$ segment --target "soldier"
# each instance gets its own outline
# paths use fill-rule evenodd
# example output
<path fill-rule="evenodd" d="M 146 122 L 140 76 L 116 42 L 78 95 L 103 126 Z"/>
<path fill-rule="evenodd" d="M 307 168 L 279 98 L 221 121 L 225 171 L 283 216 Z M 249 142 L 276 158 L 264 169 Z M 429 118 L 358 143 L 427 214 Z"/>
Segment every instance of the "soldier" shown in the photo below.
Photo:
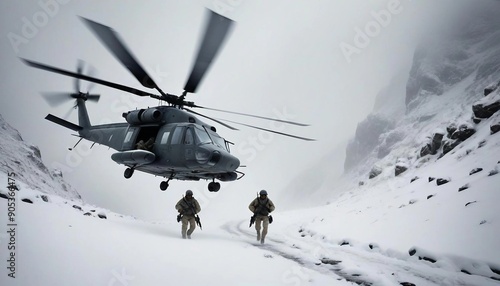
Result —
<path fill-rule="evenodd" d="M 196 227 L 196 220 L 200 219 L 195 215 L 201 211 L 201 208 L 197 200 L 193 197 L 193 193 L 191 190 L 187 190 L 184 197 L 178 201 L 175 207 L 178 211 L 181 216 L 182 226 L 181 233 L 183 239 L 191 239 L 191 235 Z M 187 228 L 189 222 L 189 230 Z"/>
<path fill-rule="evenodd" d="M 257 234 L 257 241 L 259 241 L 263 244 L 268 231 L 268 226 L 270 222 L 270 218 L 269 214 L 276 209 L 273 203 L 267 196 L 267 190 L 260 190 L 259 197 L 255 199 L 250 203 L 249 208 L 254 214 L 255 222 L 255 227 Z M 261 228 L 261 223 L 263 227 L 262 233 L 260 232 Z"/>

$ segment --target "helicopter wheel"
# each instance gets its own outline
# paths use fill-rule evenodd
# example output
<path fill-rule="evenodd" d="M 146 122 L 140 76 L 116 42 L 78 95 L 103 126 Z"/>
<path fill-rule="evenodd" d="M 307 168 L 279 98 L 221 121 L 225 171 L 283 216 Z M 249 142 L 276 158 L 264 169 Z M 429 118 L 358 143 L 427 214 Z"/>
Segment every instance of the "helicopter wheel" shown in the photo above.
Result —
<path fill-rule="evenodd" d="M 160 184 L 160 189 L 163 191 L 165 191 L 168 187 L 169 186 L 168 181 L 162 181 Z"/>
<path fill-rule="evenodd" d="M 130 168 L 127 168 L 124 172 L 124 177 L 127 179 L 131 178 L 134 172 L 134 169 Z"/>
<path fill-rule="evenodd" d="M 220 189 L 220 183 L 216 182 L 210 182 L 208 185 L 208 190 L 211 192 L 218 192 Z"/>

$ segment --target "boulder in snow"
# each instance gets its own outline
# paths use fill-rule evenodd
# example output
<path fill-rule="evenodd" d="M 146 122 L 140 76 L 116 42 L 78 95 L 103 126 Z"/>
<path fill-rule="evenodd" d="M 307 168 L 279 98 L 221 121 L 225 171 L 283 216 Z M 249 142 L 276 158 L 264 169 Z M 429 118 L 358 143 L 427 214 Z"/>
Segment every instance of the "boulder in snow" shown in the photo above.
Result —
<path fill-rule="evenodd" d="M 439 178 L 436 180 L 436 184 L 439 186 L 447 183 L 451 181 L 451 179 L 449 178 Z"/>
<path fill-rule="evenodd" d="M 369 179 L 371 179 L 376 177 L 382 173 L 382 168 L 378 167 L 379 166 L 374 166 L 371 170 L 369 174 Z"/>
<path fill-rule="evenodd" d="M 473 175 L 474 174 L 482 171 L 484 169 L 480 168 L 474 168 L 474 169 L 470 171 L 469 175 Z"/>

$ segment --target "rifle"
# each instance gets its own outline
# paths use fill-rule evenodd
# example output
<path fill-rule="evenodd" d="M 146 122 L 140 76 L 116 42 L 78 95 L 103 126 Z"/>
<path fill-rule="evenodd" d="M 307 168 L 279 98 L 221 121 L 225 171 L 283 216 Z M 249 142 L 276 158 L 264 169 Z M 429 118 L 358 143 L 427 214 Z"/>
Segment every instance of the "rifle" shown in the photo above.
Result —
<path fill-rule="evenodd" d="M 200 230 L 202 230 L 202 226 L 201 224 L 200 217 L 197 215 L 195 215 L 195 219 L 196 223 L 200 228 Z"/>
<path fill-rule="evenodd" d="M 196 223 L 200 228 L 201 231 L 202 229 L 202 227 L 200 217 L 196 214 L 196 210 L 195 210 L 193 205 L 189 204 L 185 199 L 183 196 L 183 198 L 184 200 L 188 206 L 189 206 L 195 217 L 195 221 Z"/>
<path fill-rule="evenodd" d="M 254 224 L 256 217 L 257 209 L 256 209 L 253 215 L 252 215 L 250 219 L 249 228 Z M 257 201 L 259 197 L 259 196 L 258 192 L 257 195 Z M 259 206 L 260 208 L 260 203 Z"/>
<path fill-rule="evenodd" d="M 253 215 L 252 217 L 251 215 L 250 221 L 249 228 L 254 224 L 255 220 L 255 215 Z"/>

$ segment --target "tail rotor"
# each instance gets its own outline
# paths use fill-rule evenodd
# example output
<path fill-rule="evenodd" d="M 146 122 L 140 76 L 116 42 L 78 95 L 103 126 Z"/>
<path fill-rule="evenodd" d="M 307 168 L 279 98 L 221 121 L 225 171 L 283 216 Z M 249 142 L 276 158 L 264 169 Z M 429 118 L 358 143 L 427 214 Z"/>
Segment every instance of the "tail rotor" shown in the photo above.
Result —
<path fill-rule="evenodd" d="M 89 84 L 86 92 L 81 91 L 81 80 L 75 77 L 74 84 L 74 92 L 58 92 L 42 93 L 42 95 L 47 102 L 51 107 L 57 107 L 71 99 L 75 99 L 75 102 L 73 106 L 68 112 L 65 117 L 66 119 L 73 109 L 77 108 L 77 100 L 82 99 L 86 101 L 98 102 L 100 98 L 100 94 L 94 94 L 90 93 L 92 88 L 95 86 L 93 83 Z M 77 74 L 82 75 L 84 71 L 84 62 L 79 59 L 77 66 Z M 96 72 L 90 67 L 88 73 L 90 75 Z"/>

